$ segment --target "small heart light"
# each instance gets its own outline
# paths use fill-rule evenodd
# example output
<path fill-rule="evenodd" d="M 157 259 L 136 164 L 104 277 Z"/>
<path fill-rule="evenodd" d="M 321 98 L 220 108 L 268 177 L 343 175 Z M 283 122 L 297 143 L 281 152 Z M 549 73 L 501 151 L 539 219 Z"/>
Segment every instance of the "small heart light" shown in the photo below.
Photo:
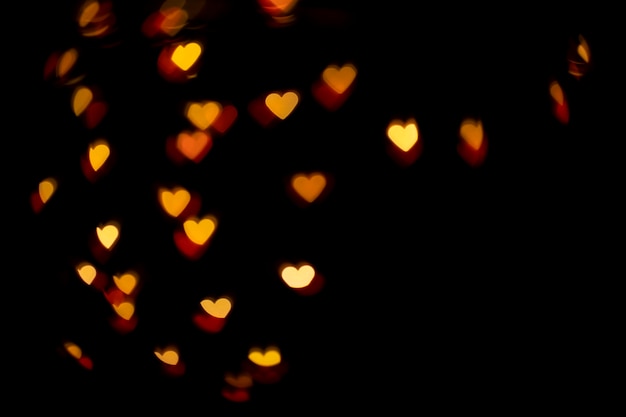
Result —
<path fill-rule="evenodd" d="M 299 94 L 295 91 L 288 91 L 282 94 L 277 92 L 269 93 L 266 97 L 265 104 L 270 111 L 280 119 L 284 120 L 290 115 L 297 105 L 299 101 Z"/>
<path fill-rule="evenodd" d="M 165 364 L 174 366 L 178 364 L 180 359 L 179 354 L 177 349 L 173 347 L 169 347 L 164 349 L 157 349 L 153 352 L 159 360 Z"/>
<path fill-rule="evenodd" d="M 550 84 L 549 90 L 552 101 L 552 111 L 557 120 L 563 124 L 567 124 L 569 121 L 569 106 L 562 88 L 557 81 L 552 81 Z"/>
<path fill-rule="evenodd" d="M 139 279 L 138 273 L 134 271 L 129 271 L 119 275 L 113 275 L 113 281 L 117 288 L 125 294 L 130 295 L 136 289 Z"/>
<path fill-rule="evenodd" d="M 388 125 L 387 134 L 389 140 L 400 149 L 405 152 L 407 152 L 417 143 L 419 138 L 417 124 L 413 118 L 404 123 L 400 120 L 394 120 Z"/>
<path fill-rule="evenodd" d="M 352 64 L 348 63 L 340 67 L 340 66 L 332 64 L 325 68 L 322 73 L 322 78 L 326 84 L 334 90 L 337 94 L 342 94 L 348 90 L 352 84 L 357 74 L 356 67 Z"/>
<path fill-rule="evenodd" d="M 97 275 L 97 271 L 95 267 L 91 264 L 87 263 L 80 263 L 76 268 L 77 273 L 79 276 L 87 285 L 91 285 Z"/>
<path fill-rule="evenodd" d="M 314 268 L 308 264 L 303 264 L 298 267 L 293 265 L 283 266 L 280 272 L 281 277 L 288 286 L 292 288 L 303 288 L 307 286 L 311 283 L 314 278 L 316 273 Z"/>
<path fill-rule="evenodd" d="M 308 203 L 314 202 L 321 194 L 324 190 L 327 184 L 326 176 L 320 172 L 313 172 L 309 173 L 297 173 L 292 176 L 290 183 L 290 185 L 300 198 L 301 198 Z"/>
<path fill-rule="evenodd" d="M 231 299 L 224 297 L 215 300 L 211 298 L 206 298 L 201 301 L 200 304 L 204 311 L 208 314 L 214 317 L 219 318 L 226 318 L 230 312 L 232 306 Z"/>
<path fill-rule="evenodd" d="M 187 104 L 185 114 L 189 121 L 200 130 L 207 130 L 211 125 L 219 116 L 222 110 L 222 106 L 219 102 L 213 101 L 206 101 L 202 102 L 192 102 Z"/>
<path fill-rule="evenodd" d="M 256 365 L 263 367 L 270 367 L 275 366 L 281 363 L 281 358 L 280 349 L 275 346 L 269 346 L 265 349 L 258 347 L 254 347 L 249 350 L 248 357 L 249 360 Z"/>
<path fill-rule="evenodd" d="M 487 152 L 488 144 L 481 120 L 470 118 L 465 118 L 462 122 L 459 131 L 460 140 L 457 148 L 458 154 L 464 159 L 468 165 L 475 167 L 479 166 L 484 162 Z"/>
<path fill-rule="evenodd" d="M 79 86 L 75 88 L 72 97 L 72 108 L 75 115 L 78 116 L 82 114 L 87 108 L 93 99 L 93 94 L 91 90 L 87 87 L 83 86 Z"/>
<path fill-rule="evenodd" d="M 133 302 L 128 301 L 124 301 L 119 304 L 112 306 L 115 312 L 122 318 L 126 320 L 130 320 L 133 316 L 135 311 L 135 306 Z"/>
<path fill-rule="evenodd" d="M 171 189 L 160 187 L 158 190 L 158 199 L 164 211 L 170 216 L 176 218 L 187 208 L 191 200 L 191 193 L 183 187 L 177 186 Z"/>
<path fill-rule="evenodd" d="M 119 238 L 120 234 L 120 230 L 119 225 L 115 222 L 111 222 L 104 225 L 96 227 L 97 236 L 100 242 L 105 249 L 111 250 L 117 242 Z"/>
<path fill-rule="evenodd" d="M 214 216 L 208 215 L 200 219 L 192 217 L 184 221 L 183 226 L 185 233 L 191 242 L 195 243 L 197 245 L 204 245 L 213 234 L 217 226 L 217 220 Z"/>
<path fill-rule="evenodd" d="M 199 42 L 194 41 L 178 45 L 174 50 L 171 57 L 172 62 L 185 72 L 194 65 L 201 55 L 203 50 L 202 46 Z"/>

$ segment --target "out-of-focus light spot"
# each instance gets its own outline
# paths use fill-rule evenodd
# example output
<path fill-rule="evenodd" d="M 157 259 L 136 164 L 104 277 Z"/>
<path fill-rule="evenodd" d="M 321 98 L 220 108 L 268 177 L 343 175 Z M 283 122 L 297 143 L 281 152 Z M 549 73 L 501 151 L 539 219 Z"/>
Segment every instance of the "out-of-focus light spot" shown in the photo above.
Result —
<path fill-rule="evenodd" d="M 189 16 L 186 10 L 179 7 L 162 7 L 160 11 L 163 17 L 159 27 L 161 31 L 169 36 L 175 36 L 178 32 L 184 28 L 187 23 Z"/>
<path fill-rule="evenodd" d="M 299 94 L 295 91 L 287 91 L 282 94 L 278 92 L 273 92 L 268 94 L 265 99 L 265 104 L 270 111 L 276 116 L 282 120 L 286 119 L 290 115 L 297 105 L 299 101 Z"/>
<path fill-rule="evenodd" d="M 349 63 L 340 67 L 336 65 L 330 65 L 325 68 L 322 74 L 322 78 L 326 83 L 330 87 L 338 94 L 343 94 L 352 84 L 357 74 L 356 67 Z"/>
<path fill-rule="evenodd" d="M 457 150 L 460 156 L 465 160 L 467 164 L 473 167 L 477 167 L 483 163 L 486 156 L 488 146 L 487 137 L 483 129 L 482 121 L 477 119 L 469 118 L 465 118 L 461 123 L 459 130 L 459 143 L 457 147 Z"/>
<path fill-rule="evenodd" d="M 327 181 L 325 175 L 320 172 L 314 172 L 310 173 L 298 173 L 293 175 L 290 182 L 292 188 L 297 194 L 297 195 L 308 203 L 314 202 L 322 193 L 327 185 Z"/>
<path fill-rule="evenodd" d="M 291 265 L 286 266 L 282 266 L 280 273 L 282 279 L 289 287 L 294 288 L 303 288 L 309 285 L 315 276 L 315 270 L 310 264 L 304 264 L 298 267 Z"/>
<path fill-rule="evenodd" d="M 91 264 L 87 263 L 82 263 L 76 266 L 76 271 L 79 276 L 87 285 L 91 285 L 97 275 L 97 271 L 95 267 Z"/>
<path fill-rule="evenodd" d="M 78 56 L 78 52 L 75 48 L 71 48 L 63 53 L 59 59 L 57 63 L 56 70 L 57 77 L 61 78 L 65 77 L 75 64 L 77 60 Z"/>
<path fill-rule="evenodd" d="M 224 377 L 225 382 L 232 387 L 244 389 L 245 388 L 249 388 L 253 386 L 253 379 L 248 372 L 242 372 L 238 374 L 235 374 L 231 372 L 227 372 Z"/>
<path fill-rule="evenodd" d="M 582 58 L 584 62 L 589 63 L 590 61 L 590 52 L 589 47 L 585 39 L 581 36 L 578 38 L 580 39 L 580 43 L 577 48 L 577 52 L 580 57 Z"/>
<path fill-rule="evenodd" d="M 107 140 L 100 139 L 90 144 L 89 149 L 89 160 L 92 167 L 94 171 L 98 171 L 106 162 L 110 154 L 110 150 Z"/>
<path fill-rule="evenodd" d="M 262 12 L 270 18 L 269 25 L 275 27 L 281 27 L 293 23 L 295 19 L 294 9 L 299 0 L 257 0 Z"/>
<path fill-rule="evenodd" d="M 220 103 L 213 101 L 206 101 L 204 102 L 196 102 L 188 103 L 185 112 L 186 116 L 190 122 L 200 130 L 207 130 L 211 125 L 219 116 L 222 110 L 222 106 Z"/>
<path fill-rule="evenodd" d="M 43 204 L 47 203 L 56 190 L 57 186 L 57 182 L 53 177 L 48 177 L 40 182 L 38 188 L 39 195 Z"/>
<path fill-rule="evenodd" d="M 210 298 L 206 298 L 201 301 L 200 304 L 204 311 L 208 314 L 214 317 L 219 318 L 226 318 L 230 312 L 232 307 L 231 300 L 225 297 L 222 297 L 216 300 Z"/>
<path fill-rule="evenodd" d="M 106 224 L 98 227 L 97 226 L 96 231 L 98 239 L 104 248 L 108 250 L 111 250 L 118 240 L 120 236 L 120 230 L 119 225 L 115 222 L 110 222 Z"/>
<path fill-rule="evenodd" d="M 212 148 L 213 142 L 211 135 L 207 132 L 199 130 L 191 131 L 183 131 L 176 135 L 168 137 L 166 141 L 166 154 L 174 163 L 181 164 L 187 161 L 191 161 L 195 163 L 200 163 Z"/>
<path fill-rule="evenodd" d="M 178 45 L 174 50 L 171 57 L 172 62 L 185 72 L 194 65 L 199 58 L 202 53 L 202 45 L 198 42 L 193 41 L 185 44 Z"/>
<path fill-rule="evenodd" d="M 112 11 L 112 3 L 109 1 L 104 1 L 100 2 L 95 0 L 87 0 L 82 5 L 79 10 L 77 18 L 78 25 L 80 29 L 80 33 L 85 37 L 103 37 L 111 33 L 114 28 L 115 20 L 115 16 Z"/>
<path fill-rule="evenodd" d="M 552 81 L 550 84 L 549 90 L 552 101 L 552 110 L 553 114 L 557 120 L 563 124 L 567 124 L 569 121 L 569 108 L 568 103 L 563 90 L 560 85 L 557 81 Z"/>
<path fill-rule="evenodd" d="M 79 86 L 73 91 L 72 102 L 72 108 L 75 115 L 78 116 L 83 113 L 88 106 L 91 102 L 93 98 L 93 94 L 91 90 L 87 87 L 83 86 Z"/>
<path fill-rule="evenodd" d="M 78 22 L 79 26 L 83 28 L 87 26 L 88 24 L 92 22 L 97 15 L 100 8 L 100 3 L 95 0 L 87 0 L 82 6 L 80 10 L 78 18 Z"/>
<path fill-rule="evenodd" d="M 589 70 L 591 65 L 591 53 L 589 45 L 585 38 L 581 35 L 579 35 L 576 41 L 571 41 L 568 53 L 568 73 L 577 79 L 581 79 Z"/>
<path fill-rule="evenodd" d="M 204 245 L 213 234 L 217 226 L 217 220 L 214 216 L 208 215 L 200 219 L 193 217 L 184 221 L 183 226 L 185 233 L 189 239 L 189 240 L 197 245 Z"/>
<path fill-rule="evenodd" d="M 249 360 L 256 365 L 264 367 L 270 367 L 275 366 L 281 363 L 281 356 L 280 349 L 276 346 L 269 346 L 265 349 L 258 347 L 253 347 L 249 350 L 248 357 Z"/>
<path fill-rule="evenodd" d="M 165 364 L 174 366 L 178 364 L 180 359 L 178 350 L 174 347 L 170 346 L 163 349 L 155 349 L 154 353 L 159 360 Z"/>
<path fill-rule="evenodd" d="M 222 109 L 219 115 L 216 120 L 212 123 L 211 127 L 214 132 L 221 134 L 225 134 L 237 118 L 238 113 L 237 109 L 234 105 L 230 104 L 222 105 Z"/>
<path fill-rule="evenodd" d="M 134 271 L 128 271 L 120 275 L 113 275 L 113 281 L 116 287 L 125 294 L 128 295 L 132 294 L 136 288 L 139 281 L 139 275 Z"/>
<path fill-rule="evenodd" d="M 189 191 L 182 187 L 177 186 L 172 189 L 168 189 L 163 187 L 159 188 L 158 193 L 158 198 L 161 205 L 165 212 L 170 216 L 176 218 L 186 209 L 190 202 L 192 197 Z"/>
<path fill-rule="evenodd" d="M 82 351 L 80 347 L 74 343 L 72 342 L 64 342 L 64 347 L 69 354 L 76 359 L 80 359 L 82 356 Z"/>
<path fill-rule="evenodd" d="M 116 313 L 122 318 L 126 320 L 130 320 L 132 318 L 135 311 L 135 304 L 129 301 L 125 301 L 118 304 L 111 305 Z"/>
<path fill-rule="evenodd" d="M 404 152 L 408 152 L 418 141 L 418 132 L 417 123 L 412 118 L 405 123 L 399 120 L 394 120 L 389 123 L 387 130 L 387 135 L 394 145 L 395 145 Z"/>

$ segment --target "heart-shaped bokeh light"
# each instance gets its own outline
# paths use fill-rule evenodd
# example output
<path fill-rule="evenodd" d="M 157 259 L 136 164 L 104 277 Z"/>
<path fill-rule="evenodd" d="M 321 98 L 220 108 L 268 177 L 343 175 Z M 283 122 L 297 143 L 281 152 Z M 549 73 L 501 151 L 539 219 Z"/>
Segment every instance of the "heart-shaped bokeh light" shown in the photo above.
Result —
<path fill-rule="evenodd" d="M 556 81 L 552 81 L 550 84 L 549 89 L 550 96 L 552 101 L 551 106 L 553 114 L 558 121 L 563 124 L 567 124 L 569 121 L 569 108 L 568 103 L 563 90 L 560 84 Z"/>
<path fill-rule="evenodd" d="M 99 241 L 106 250 L 112 250 L 115 245 L 118 241 L 120 236 L 120 227 L 118 223 L 114 221 L 105 224 L 97 227 L 96 230 L 97 236 Z"/>
<path fill-rule="evenodd" d="M 327 184 L 326 174 L 325 176 L 323 172 L 312 172 L 308 173 L 300 172 L 293 175 L 289 183 L 291 194 L 298 198 L 298 202 L 302 202 L 308 204 L 314 202 L 322 195 L 326 188 Z"/>
<path fill-rule="evenodd" d="M 422 149 L 422 140 L 420 140 L 418 125 L 414 118 L 409 118 L 405 120 L 397 119 L 392 120 L 388 125 L 386 131 L 388 142 L 387 153 L 399 164 L 405 166 L 412 164 L 420 156 Z"/>
<path fill-rule="evenodd" d="M 299 94 L 295 91 L 287 91 L 283 93 L 273 92 L 268 94 L 265 99 L 265 104 L 270 111 L 277 117 L 282 120 L 286 119 L 289 116 L 299 103 Z"/>
<path fill-rule="evenodd" d="M 459 130 L 459 143 L 457 147 L 457 150 L 460 156 L 465 160 L 467 164 L 475 168 L 484 162 L 487 152 L 487 137 L 485 134 L 481 120 L 468 117 L 462 120 Z"/>

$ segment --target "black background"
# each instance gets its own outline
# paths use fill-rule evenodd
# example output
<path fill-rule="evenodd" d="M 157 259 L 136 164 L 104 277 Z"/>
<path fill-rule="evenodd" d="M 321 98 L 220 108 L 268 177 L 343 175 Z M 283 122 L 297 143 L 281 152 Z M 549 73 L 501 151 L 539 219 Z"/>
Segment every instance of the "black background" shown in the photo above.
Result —
<path fill-rule="evenodd" d="M 597 344 L 606 339 L 602 294 L 595 285 L 616 271 L 601 272 L 612 255 L 592 256 L 612 227 L 615 134 L 608 127 L 616 107 L 608 100 L 611 27 L 588 9 L 560 8 L 504 11 L 488 5 L 395 7 L 392 3 L 302 2 L 298 4 L 293 25 L 273 28 L 255 2 L 214 2 L 216 13 L 183 30 L 177 37 L 202 40 L 207 47 L 197 79 L 171 84 L 158 74 L 156 63 L 161 44 L 141 34 L 141 25 L 159 2 L 113 2 L 116 30 L 104 40 L 82 38 L 75 22 L 78 4 L 33 6 L 27 38 L 30 67 L 17 70 L 27 81 L 12 88 L 19 93 L 17 145 L 19 223 L 15 221 L 17 266 L 11 277 L 19 286 L 10 296 L 9 327 L 17 330 L 10 340 L 15 390 L 54 410 L 178 409 L 177 414 L 201 413 L 227 415 L 335 410 L 348 411 L 380 407 L 410 415 L 426 409 L 480 411 L 580 405 L 602 383 L 605 366 Z M 88 238 L 96 226 L 115 217 L 122 225 L 122 236 L 113 256 L 102 268 L 110 274 L 133 268 L 141 270 L 142 289 L 137 301 L 138 327 L 129 334 L 119 334 L 109 326 L 110 306 L 75 275 L 74 262 L 90 258 Z M 199 164 L 174 165 L 165 152 L 165 139 L 188 126 L 181 110 L 186 102 L 208 99 L 230 102 L 239 110 L 237 121 Z M 207 253 L 196 262 L 181 257 L 172 240 L 173 223 L 163 215 L 156 197 L 157 186 L 177 184 L 201 194 L 203 211 L 217 215 L 219 227 Z M 43 79 L 43 67 L 51 53 L 77 46 L 84 83 L 99 87 L 110 110 L 97 128 L 87 130 L 71 112 L 71 88 Z M 220 396 L 225 371 L 237 372 L 250 347 L 277 344 L 289 368 L 280 383 L 253 386 L 248 403 L 231 403 Z M 329 63 L 353 62 L 358 70 L 354 92 L 340 109 L 331 113 L 314 101 L 310 87 Z M 299 90 L 300 104 L 288 119 L 268 129 L 257 124 L 247 111 L 249 101 L 278 88 Z M 414 164 L 402 168 L 386 153 L 388 121 L 416 117 L 424 152 Z M 319 169 L 332 175 L 333 187 L 325 200 L 303 209 L 292 203 L 284 188 L 292 172 Z M 223 294 L 233 295 L 234 307 L 225 330 L 213 336 L 200 332 L 190 320 L 201 298 Z M 322 292 L 306 298 L 283 285 L 276 270 L 281 261 L 309 260 L 326 279 Z M 456 151 L 460 121 L 467 116 L 482 119 L 489 141 L 488 156 L 481 167 L 469 167 Z M 116 164 L 106 176 L 91 184 L 81 173 L 80 158 L 91 141 L 104 136 L 116 151 Z M 567 50 L 580 34 L 589 42 L 593 66 L 580 81 L 567 73 Z M 152 352 L 157 345 L 177 344 L 188 369 L 182 377 L 163 376 Z M 570 106 L 570 122 L 565 126 L 552 115 L 548 85 L 554 79 L 562 85 Z M 52 175 L 60 188 L 40 214 L 34 214 L 28 200 L 40 181 Z M 64 340 L 73 340 L 95 361 L 89 372 L 58 352 Z"/>

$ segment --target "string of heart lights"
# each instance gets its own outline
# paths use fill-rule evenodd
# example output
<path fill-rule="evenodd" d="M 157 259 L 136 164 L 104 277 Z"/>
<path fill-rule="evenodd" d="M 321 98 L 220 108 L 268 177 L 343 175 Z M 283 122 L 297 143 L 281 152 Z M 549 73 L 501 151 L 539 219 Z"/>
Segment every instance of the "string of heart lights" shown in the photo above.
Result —
<path fill-rule="evenodd" d="M 247 109 L 238 108 L 232 103 L 210 99 L 187 102 L 180 116 L 186 119 L 187 127 L 175 135 L 163 139 L 163 150 L 173 165 L 200 164 L 245 112 L 263 128 L 275 127 L 290 117 L 303 98 L 302 89 L 271 90 L 258 97 L 251 97 Z M 100 292 L 111 308 L 110 326 L 119 333 L 127 334 L 136 330 L 139 322 L 135 302 L 142 287 L 142 276 L 138 270 L 108 271 L 107 264 L 119 241 L 124 238 L 124 225 L 115 219 L 98 225 L 87 238 L 92 258 L 74 264 L 77 279 Z M 202 41 L 181 38 L 184 29 L 198 22 L 196 18 L 211 4 L 200 1 L 171 1 L 167 0 L 147 15 L 140 29 L 145 38 L 154 40 L 161 47 L 155 69 L 161 78 L 174 85 L 183 85 L 201 76 L 207 47 Z M 159 186 L 155 198 L 164 216 L 173 221 L 172 240 L 182 256 L 191 261 L 200 259 L 211 246 L 212 239 L 220 227 L 220 218 L 214 213 L 204 212 L 199 192 L 180 184 Z M 105 123 L 110 109 L 106 92 L 88 81 L 86 74 L 80 71 L 81 48 L 71 47 L 51 53 L 44 66 L 44 78 L 59 88 L 71 91 L 68 107 L 87 132 L 94 132 Z M 248 402 L 254 385 L 279 382 L 289 369 L 279 345 L 252 345 L 240 367 L 224 374 L 221 395 L 230 402 Z M 354 62 L 330 62 L 310 85 L 311 95 L 323 109 L 333 112 L 345 105 L 356 87 L 359 71 Z M 405 167 L 417 162 L 423 150 L 418 123 L 414 117 L 390 120 L 385 130 L 388 154 L 395 162 Z M 117 23 L 115 10 L 111 1 L 86 0 L 79 6 L 76 17 L 77 32 L 84 39 L 102 41 L 114 37 Z M 333 178 L 327 171 L 304 171 L 293 172 L 285 190 L 295 205 L 303 208 L 322 202 L 331 189 Z M 214 334 L 222 333 L 237 302 L 234 296 L 216 295 L 198 295 L 196 312 L 191 319 L 199 331 Z M 488 127 L 479 119 L 467 118 L 459 122 L 457 154 L 471 167 L 480 168 L 488 154 Z M 79 159 L 82 172 L 89 183 L 96 183 L 114 170 L 117 151 L 106 138 L 95 137 L 86 147 Z M 284 284 L 301 296 L 313 296 L 324 289 L 324 276 L 309 262 L 282 263 L 276 274 Z M 298 25 L 298 0 L 258 0 L 258 6 L 269 28 L 277 30 L 288 25 Z M 185 353 L 174 344 L 153 347 L 155 366 L 160 366 L 164 375 L 175 377 L 186 374 Z M 34 213 L 41 213 L 63 183 L 53 176 L 45 176 L 31 194 L 31 206 Z M 581 35 L 569 55 L 569 74 L 579 80 L 590 68 L 590 47 Z M 569 122 L 568 96 L 556 79 L 547 88 L 554 116 L 562 125 Z M 72 339 L 66 338 L 60 353 L 73 359 L 88 372 L 98 368 L 90 353 Z"/>

